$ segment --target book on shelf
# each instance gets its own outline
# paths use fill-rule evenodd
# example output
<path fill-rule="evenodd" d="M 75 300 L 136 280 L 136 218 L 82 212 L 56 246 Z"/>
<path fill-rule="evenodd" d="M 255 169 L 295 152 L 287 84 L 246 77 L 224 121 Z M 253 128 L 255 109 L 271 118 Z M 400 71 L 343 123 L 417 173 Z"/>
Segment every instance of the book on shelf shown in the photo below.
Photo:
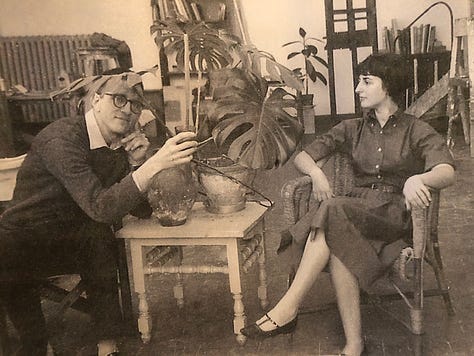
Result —
<path fill-rule="evenodd" d="M 433 52 L 433 47 L 436 37 L 436 26 L 432 25 L 429 30 L 428 38 L 427 43 L 427 52 Z"/>
<path fill-rule="evenodd" d="M 174 0 L 174 3 L 173 1 L 176 11 L 177 19 L 182 22 L 188 22 L 191 20 L 190 15 L 191 14 L 188 14 L 185 4 L 185 0 Z"/>
<path fill-rule="evenodd" d="M 428 51 L 428 41 L 431 24 L 425 24 L 425 25 L 421 25 L 423 26 L 422 29 L 421 53 L 427 53 Z"/>
<path fill-rule="evenodd" d="M 385 25 L 382 29 L 382 43 L 381 48 L 388 52 L 397 53 L 405 55 L 413 54 L 428 53 L 435 51 L 433 50 L 439 51 L 443 44 L 440 45 L 436 39 L 436 26 L 429 24 L 414 25 L 408 28 L 399 29 L 396 19 L 391 19 L 391 28 Z"/>
<path fill-rule="evenodd" d="M 201 14 L 201 10 L 200 9 L 199 4 L 195 3 L 196 2 L 191 2 L 190 5 L 193 15 L 194 19 L 197 21 L 203 21 L 203 18 Z"/>

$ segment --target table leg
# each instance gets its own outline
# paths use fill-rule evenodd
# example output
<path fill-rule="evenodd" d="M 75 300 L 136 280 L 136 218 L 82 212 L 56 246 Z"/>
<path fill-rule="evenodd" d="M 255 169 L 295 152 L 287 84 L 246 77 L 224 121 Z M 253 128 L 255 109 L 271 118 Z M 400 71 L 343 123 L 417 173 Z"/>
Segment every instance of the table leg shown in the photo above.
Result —
<path fill-rule="evenodd" d="M 242 345 L 246 342 L 246 337 L 239 331 L 245 326 L 246 318 L 244 306 L 242 299 L 241 285 L 239 263 L 239 254 L 237 242 L 237 238 L 227 244 L 227 256 L 229 272 L 229 280 L 231 293 L 234 300 L 234 319 L 233 324 L 237 342 Z"/>
<path fill-rule="evenodd" d="M 138 328 L 143 342 L 148 343 L 151 338 L 152 321 L 150 316 L 145 287 L 145 281 L 142 247 L 139 241 L 132 240 L 130 244 L 132 265 L 132 271 L 135 291 L 138 295 L 139 300 L 138 305 L 139 314 L 138 321 Z"/>
<path fill-rule="evenodd" d="M 177 273 L 176 276 L 176 280 L 177 280 L 176 284 L 173 289 L 174 296 L 176 300 L 178 308 L 181 309 L 184 307 L 184 292 L 183 281 L 183 277 L 181 273 Z M 178 257 L 180 266 L 182 265 L 183 255 L 183 250 L 182 246 L 179 246 Z"/>
<path fill-rule="evenodd" d="M 266 260 L 265 241 L 264 224 L 262 220 L 261 225 L 261 229 L 260 234 L 261 232 L 262 237 L 260 241 L 260 245 L 262 249 L 262 251 L 258 259 L 258 271 L 259 285 L 257 294 L 260 301 L 261 308 L 264 310 L 269 304 L 267 293 L 267 283 L 266 264 L 265 266 Z"/>
<path fill-rule="evenodd" d="M 133 314 L 132 307 L 131 292 L 129 280 L 129 272 L 127 264 L 127 260 L 126 243 L 125 239 L 121 239 L 117 242 L 118 244 L 118 255 L 119 277 L 119 282 L 120 294 L 123 317 L 124 322 L 127 326 L 127 330 L 133 330 Z"/>

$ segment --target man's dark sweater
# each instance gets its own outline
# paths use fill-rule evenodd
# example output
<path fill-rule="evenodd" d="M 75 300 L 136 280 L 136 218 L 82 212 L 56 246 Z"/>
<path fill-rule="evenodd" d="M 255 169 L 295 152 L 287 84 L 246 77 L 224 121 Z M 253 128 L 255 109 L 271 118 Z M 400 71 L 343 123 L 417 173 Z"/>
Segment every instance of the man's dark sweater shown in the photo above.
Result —
<path fill-rule="evenodd" d="M 128 213 L 143 201 L 143 196 L 139 191 L 131 176 L 126 152 L 122 149 L 112 150 L 106 147 L 91 150 L 85 121 L 83 117 L 61 119 L 51 124 L 38 134 L 33 143 L 31 149 L 18 173 L 14 196 L 9 208 L 1 215 L 0 228 L 11 230 L 25 229 L 34 230 L 38 227 L 44 228 L 48 226 L 66 228 L 80 224 L 90 219 L 100 223 L 111 224 Z"/>

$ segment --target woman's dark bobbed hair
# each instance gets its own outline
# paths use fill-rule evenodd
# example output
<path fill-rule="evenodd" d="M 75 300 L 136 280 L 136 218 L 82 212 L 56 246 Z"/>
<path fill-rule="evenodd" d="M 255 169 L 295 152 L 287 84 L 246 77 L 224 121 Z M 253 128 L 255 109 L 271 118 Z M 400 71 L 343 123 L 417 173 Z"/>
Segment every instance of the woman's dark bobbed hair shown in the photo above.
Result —
<path fill-rule="evenodd" d="M 400 55 L 391 53 L 386 54 L 375 54 L 371 55 L 361 62 L 357 67 L 357 71 L 358 75 L 372 75 L 381 78 L 389 96 L 398 103 L 400 103 L 405 94 L 406 89 L 410 87 L 412 82 L 411 67 L 408 60 Z"/>

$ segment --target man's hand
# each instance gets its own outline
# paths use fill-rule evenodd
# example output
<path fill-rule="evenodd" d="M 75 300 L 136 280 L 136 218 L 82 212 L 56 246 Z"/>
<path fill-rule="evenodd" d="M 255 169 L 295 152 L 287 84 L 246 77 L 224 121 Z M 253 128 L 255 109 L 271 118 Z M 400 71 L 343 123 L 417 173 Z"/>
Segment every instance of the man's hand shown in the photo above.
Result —
<path fill-rule="evenodd" d="M 138 130 L 136 130 L 124 138 L 120 141 L 128 155 L 129 163 L 134 166 L 141 165 L 145 160 L 147 151 L 150 145 L 150 143 L 144 133 Z"/>
<path fill-rule="evenodd" d="M 404 185 L 403 192 L 405 199 L 405 203 L 408 210 L 410 210 L 415 207 L 420 208 L 425 208 L 429 206 L 431 201 L 431 194 L 428 187 L 425 185 L 419 175 L 414 175 L 407 179 Z"/>
<path fill-rule="evenodd" d="M 146 190 L 152 176 L 162 170 L 190 162 L 197 147 L 196 135 L 192 132 L 182 132 L 167 140 L 164 145 L 139 168 L 133 174 L 134 179 L 141 190 Z"/>

